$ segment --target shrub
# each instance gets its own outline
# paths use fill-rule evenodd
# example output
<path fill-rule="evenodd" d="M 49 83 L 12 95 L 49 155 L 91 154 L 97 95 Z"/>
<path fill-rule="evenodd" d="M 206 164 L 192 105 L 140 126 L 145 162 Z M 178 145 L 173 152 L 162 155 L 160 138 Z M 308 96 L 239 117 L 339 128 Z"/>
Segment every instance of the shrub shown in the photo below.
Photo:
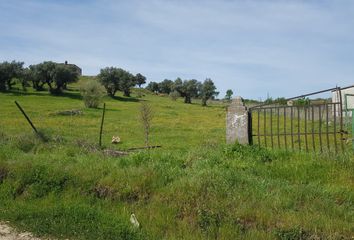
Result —
<path fill-rule="evenodd" d="M 180 94 L 176 91 L 174 91 L 169 94 L 169 95 L 173 101 L 176 101 L 180 96 Z"/>
<path fill-rule="evenodd" d="M 104 94 L 104 89 L 102 85 L 98 82 L 94 80 L 89 80 L 89 81 L 82 83 L 80 87 L 80 91 L 84 101 L 85 106 L 89 108 L 97 108 Z"/>

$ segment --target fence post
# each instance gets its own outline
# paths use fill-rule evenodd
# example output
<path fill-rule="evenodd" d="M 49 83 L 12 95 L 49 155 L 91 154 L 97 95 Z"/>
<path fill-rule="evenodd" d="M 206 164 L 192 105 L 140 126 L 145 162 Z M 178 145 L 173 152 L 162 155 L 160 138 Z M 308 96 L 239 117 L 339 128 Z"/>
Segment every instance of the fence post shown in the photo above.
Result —
<path fill-rule="evenodd" d="M 230 105 L 227 109 L 226 126 L 226 142 L 229 144 L 233 144 L 237 142 L 241 144 L 251 144 L 252 139 L 249 133 L 250 125 L 249 117 L 249 113 L 247 109 L 244 105 L 243 99 L 241 97 L 237 97 L 233 99 Z"/>
<path fill-rule="evenodd" d="M 102 115 L 100 128 L 99 139 L 99 147 L 103 146 L 102 145 L 102 134 L 104 121 L 105 111 L 105 106 L 106 106 L 104 102 L 103 106 L 103 110 Z"/>

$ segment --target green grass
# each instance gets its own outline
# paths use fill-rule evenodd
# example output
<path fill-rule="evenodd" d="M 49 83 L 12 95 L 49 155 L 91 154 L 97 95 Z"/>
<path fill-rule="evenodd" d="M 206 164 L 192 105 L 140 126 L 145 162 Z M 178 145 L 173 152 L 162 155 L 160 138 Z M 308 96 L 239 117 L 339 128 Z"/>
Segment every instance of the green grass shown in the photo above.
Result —
<path fill-rule="evenodd" d="M 98 142 L 99 123 L 102 109 L 85 109 L 74 85 L 71 90 L 62 96 L 50 96 L 46 93 L 0 93 L 0 219 L 9 221 L 18 228 L 31 231 L 38 235 L 75 239 L 351 239 L 354 234 L 354 159 L 350 152 L 339 155 L 268 150 L 254 146 L 224 145 L 225 107 L 217 104 L 204 108 L 197 104 L 187 105 L 181 101 L 173 102 L 169 98 L 147 94 L 142 98 L 129 98 L 105 99 L 108 108 L 104 133 L 104 146 L 110 148 L 125 149 L 144 145 L 143 131 L 138 120 L 139 101 L 148 101 L 156 112 L 152 125 L 151 144 L 164 146 L 158 149 L 133 153 L 126 157 L 118 158 L 107 156 L 92 146 Z M 14 104 L 13 100 L 18 100 L 36 125 L 50 139 L 46 142 L 40 141 L 32 132 Z M 57 111 L 81 108 L 83 115 L 73 116 L 56 115 Z M 134 230 L 129 220 L 131 212 L 136 215 L 142 227 Z M 113 135 L 119 135 L 123 140 L 122 144 L 111 146 L 109 141 Z"/>

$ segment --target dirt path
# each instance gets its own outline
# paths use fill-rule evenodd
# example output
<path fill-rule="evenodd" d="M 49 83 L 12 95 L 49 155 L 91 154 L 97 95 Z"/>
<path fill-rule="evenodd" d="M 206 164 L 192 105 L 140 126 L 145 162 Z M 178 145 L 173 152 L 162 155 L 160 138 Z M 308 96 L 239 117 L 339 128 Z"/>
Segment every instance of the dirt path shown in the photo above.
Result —
<path fill-rule="evenodd" d="M 24 232 L 20 233 L 15 230 L 15 229 L 11 227 L 5 222 L 0 222 L 0 240 L 43 240 L 45 239 L 40 239 L 35 237 L 34 238 L 32 234 L 28 232 Z"/>

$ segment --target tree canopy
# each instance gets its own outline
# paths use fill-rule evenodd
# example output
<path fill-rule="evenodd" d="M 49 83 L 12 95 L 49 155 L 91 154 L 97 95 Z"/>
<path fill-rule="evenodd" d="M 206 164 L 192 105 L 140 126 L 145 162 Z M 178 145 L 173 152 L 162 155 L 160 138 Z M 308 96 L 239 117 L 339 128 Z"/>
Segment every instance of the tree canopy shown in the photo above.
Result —
<path fill-rule="evenodd" d="M 142 87 L 140 86 L 146 83 L 146 77 L 139 73 L 135 75 L 135 80 L 136 84 L 140 87 L 138 88 Z"/>
<path fill-rule="evenodd" d="M 45 83 L 49 88 L 50 93 L 61 93 L 63 89 L 65 89 L 68 83 L 76 82 L 78 79 L 78 74 L 76 70 L 72 65 L 68 65 L 54 62 L 50 61 L 45 61 L 35 65 L 30 65 L 28 69 L 25 72 L 25 77 L 27 80 L 32 82 L 33 88 L 39 91 L 43 90 Z"/>
<path fill-rule="evenodd" d="M 19 62 L 15 61 L 9 62 L 5 61 L 5 62 L 0 63 L 0 91 L 10 90 L 15 83 L 16 85 L 16 79 L 22 79 L 23 75 L 23 68 L 24 62 Z"/>
<path fill-rule="evenodd" d="M 202 106 L 206 106 L 207 104 L 207 100 L 208 100 L 218 95 L 220 93 L 216 91 L 216 88 L 213 81 L 209 78 L 207 78 L 203 83 L 201 86 L 200 94 L 202 101 Z"/>
<path fill-rule="evenodd" d="M 231 100 L 233 93 L 234 92 L 230 89 L 229 89 L 226 91 L 225 100 Z"/>
<path fill-rule="evenodd" d="M 101 83 L 106 89 L 108 95 L 112 97 L 114 96 L 117 91 L 123 91 L 124 95 L 129 97 L 130 95 L 130 88 L 136 85 L 135 77 L 129 72 L 123 69 L 114 67 L 107 67 L 103 69 L 102 68 L 98 77 Z"/>
<path fill-rule="evenodd" d="M 202 83 L 195 79 L 187 80 L 183 80 L 180 78 L 178 78 L 174 81 L 165 78 L 161 83 L 154 82 L 150 82 L 146 88 L 151 91 L 157 93 L 164 93 L 169 94 L 173 92 L 177 95 L 183 97 L 185 103 L 191 103 L 192 98 L 202 98 L 202 105 L 206 105 L 207 100 L 211 99 L 219 94 L 216 90 L 216 88 L 213 82 L 210 78 L 207 79 Z"/>

